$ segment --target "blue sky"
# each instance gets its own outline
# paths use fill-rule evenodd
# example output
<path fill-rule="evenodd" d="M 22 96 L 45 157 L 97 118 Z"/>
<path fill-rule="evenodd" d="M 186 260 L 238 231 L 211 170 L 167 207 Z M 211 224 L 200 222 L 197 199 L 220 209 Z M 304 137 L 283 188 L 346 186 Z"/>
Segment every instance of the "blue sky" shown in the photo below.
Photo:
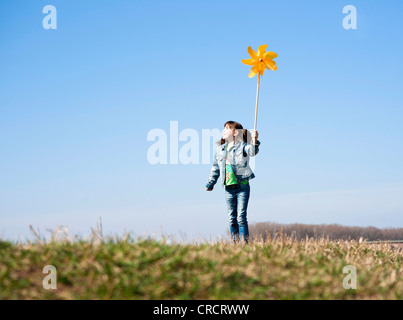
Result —
<path fill-rule="evenodd" d="M 247 47 L 268 44 L 268 50 L 278 53 L 276 72 L 266 71 L 261 83 L 258 120 L 259 139 L 263 145 L 256 159 L 255 179 L 251 181 L 251 195 L 248 217 L 250 222 L 273 221 L 283 223 L 337 223 L 348 225 L 387 227 L 403 227 L 403 128 L 401 124 L 403 116 L 403 40 L 403 2 L 395 0 L 382 4 L 371 1 L 260 1 L 252 3 L 244 1 L 95 1 L 22 0 L 0 2 L 0 237 L 18 239 L 30 236 L 29 224 L 43 231 L 67 224 L 73 234 L 87 234 L 101 216 L 105 233 L 118 234 L 127 231 L 139 235 L 159 233 L 207 237 L 225 234 L 228 226 L 224 192 L 218 185 L 211 193 L 204 189 L 210 170 L 210 164 L 151 165 L 147 160 L 147 151 L 153 143 L 147 140 L 148 133 L 157 127 L 169 133 L 170 121 L 178 121 L 179 131 L 190 127 L 201 134 L 202 129 L 221 129 L 227 120 L 239 121 L 247 128 L 253 128 L 256 80 L 247 77 L 250 68 L 239 61 L 248 58 Z M 57 30 L 45 30 L 42 25 L 44 5 L 53 4 L 57 10 Z M 342 25 L 344 5 L 354 5 L 357 10 L 357 30 L 345 30 Z"/>

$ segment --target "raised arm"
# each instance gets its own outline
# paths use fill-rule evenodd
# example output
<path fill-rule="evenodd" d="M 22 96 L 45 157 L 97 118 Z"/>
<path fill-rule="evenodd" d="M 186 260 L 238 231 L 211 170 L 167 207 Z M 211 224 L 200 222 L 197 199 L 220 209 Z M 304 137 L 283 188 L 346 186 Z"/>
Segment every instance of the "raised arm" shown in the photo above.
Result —
<path fill-rule="evenodd" d="M 251 157 L 255 156 L 259 151 L 260 141 L 256 139 L 258 139 L 258 134 L 257 130 L 254 130 L 252 133 L 252 143 L 250 144 L 246 144 L 244 150 L 247 155 Z"/>
<path fill-rule="evenodd" d="M 248 156 L 253 157 L 259 152 L 260 141 L 257 141 L 257 144 L 246 144 L 244 148 L 244 151 Z"/>

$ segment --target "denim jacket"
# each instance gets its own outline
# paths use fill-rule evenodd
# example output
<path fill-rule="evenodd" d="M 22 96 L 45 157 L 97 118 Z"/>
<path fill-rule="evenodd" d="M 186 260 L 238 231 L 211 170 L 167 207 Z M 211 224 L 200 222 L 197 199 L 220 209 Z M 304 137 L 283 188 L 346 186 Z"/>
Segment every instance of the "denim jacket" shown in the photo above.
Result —
<path fill-rule="evenodd" d="M 255 156 L 259 151 L 260 141 L 257 141 L 257 145 L 248 144 L 245 142 L 240 142 L 238 141 L 232 146 L 228 149 L 229 159 L 231 165 L 234 173 L 238 182 L 249 180 L 255 178 L 254 174 L 249 166 L 249 157 Z M 211 171 L 208 182 L 205 187 L 212 190 L 218 179 L 221 175 L 221 186 L 224 187 L 225 179 L 225 166 L 226 158 L 225 149 L 229 143 L 227 142 L 217 147 Z"/>

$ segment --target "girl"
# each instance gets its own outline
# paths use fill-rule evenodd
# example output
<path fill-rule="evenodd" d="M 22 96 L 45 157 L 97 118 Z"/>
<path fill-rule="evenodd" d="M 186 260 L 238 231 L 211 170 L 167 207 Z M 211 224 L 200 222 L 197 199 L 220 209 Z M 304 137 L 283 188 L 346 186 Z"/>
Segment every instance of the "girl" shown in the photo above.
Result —
<path fill-rule="evenodd" d="M 252 136 L 252 144 L 251 142 L 249 130 L 244 129 L 239 122 L 229 121 L 224 124 L 223 137 L 219 142 L 219 146 L 217 148 L 208 182 L 206 186 L 206 191 L 212 191 L 220 175 L 221 177 L 221 184 L 225 189 L 225 194 L 229 217 L 230 229 L 231 237 L 234 243 L 238 242 L 240 236 L 247 244 L 249 236 L 247 218 L 247 208 L 250 195 L 250 189 L 249 180 L 255 178 L 254 174 L 249 166 L 249 157 L 255 156 L 259 151 L 260 142 L 257 140 L 258 136 L 258 132 L 254 130 Z"/>

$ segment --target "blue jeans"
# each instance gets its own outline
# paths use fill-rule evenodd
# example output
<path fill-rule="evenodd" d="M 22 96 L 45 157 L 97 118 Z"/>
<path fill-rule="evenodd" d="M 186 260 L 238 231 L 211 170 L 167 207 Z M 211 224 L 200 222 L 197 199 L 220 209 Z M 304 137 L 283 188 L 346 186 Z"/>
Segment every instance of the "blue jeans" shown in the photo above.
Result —
<path fill-rule="evenodd" d="M 233 242 L 237 242 L 240 236 L 246 243 L 248 242 L 249 234 L 247 218 L 247 210 L 250 194 L 250 187 L 249 183 L 247 184 L 238 184 L 225 187 L 225 193 L 228 212 L 229 216 L 230 230 L 231 237 Z"/>

